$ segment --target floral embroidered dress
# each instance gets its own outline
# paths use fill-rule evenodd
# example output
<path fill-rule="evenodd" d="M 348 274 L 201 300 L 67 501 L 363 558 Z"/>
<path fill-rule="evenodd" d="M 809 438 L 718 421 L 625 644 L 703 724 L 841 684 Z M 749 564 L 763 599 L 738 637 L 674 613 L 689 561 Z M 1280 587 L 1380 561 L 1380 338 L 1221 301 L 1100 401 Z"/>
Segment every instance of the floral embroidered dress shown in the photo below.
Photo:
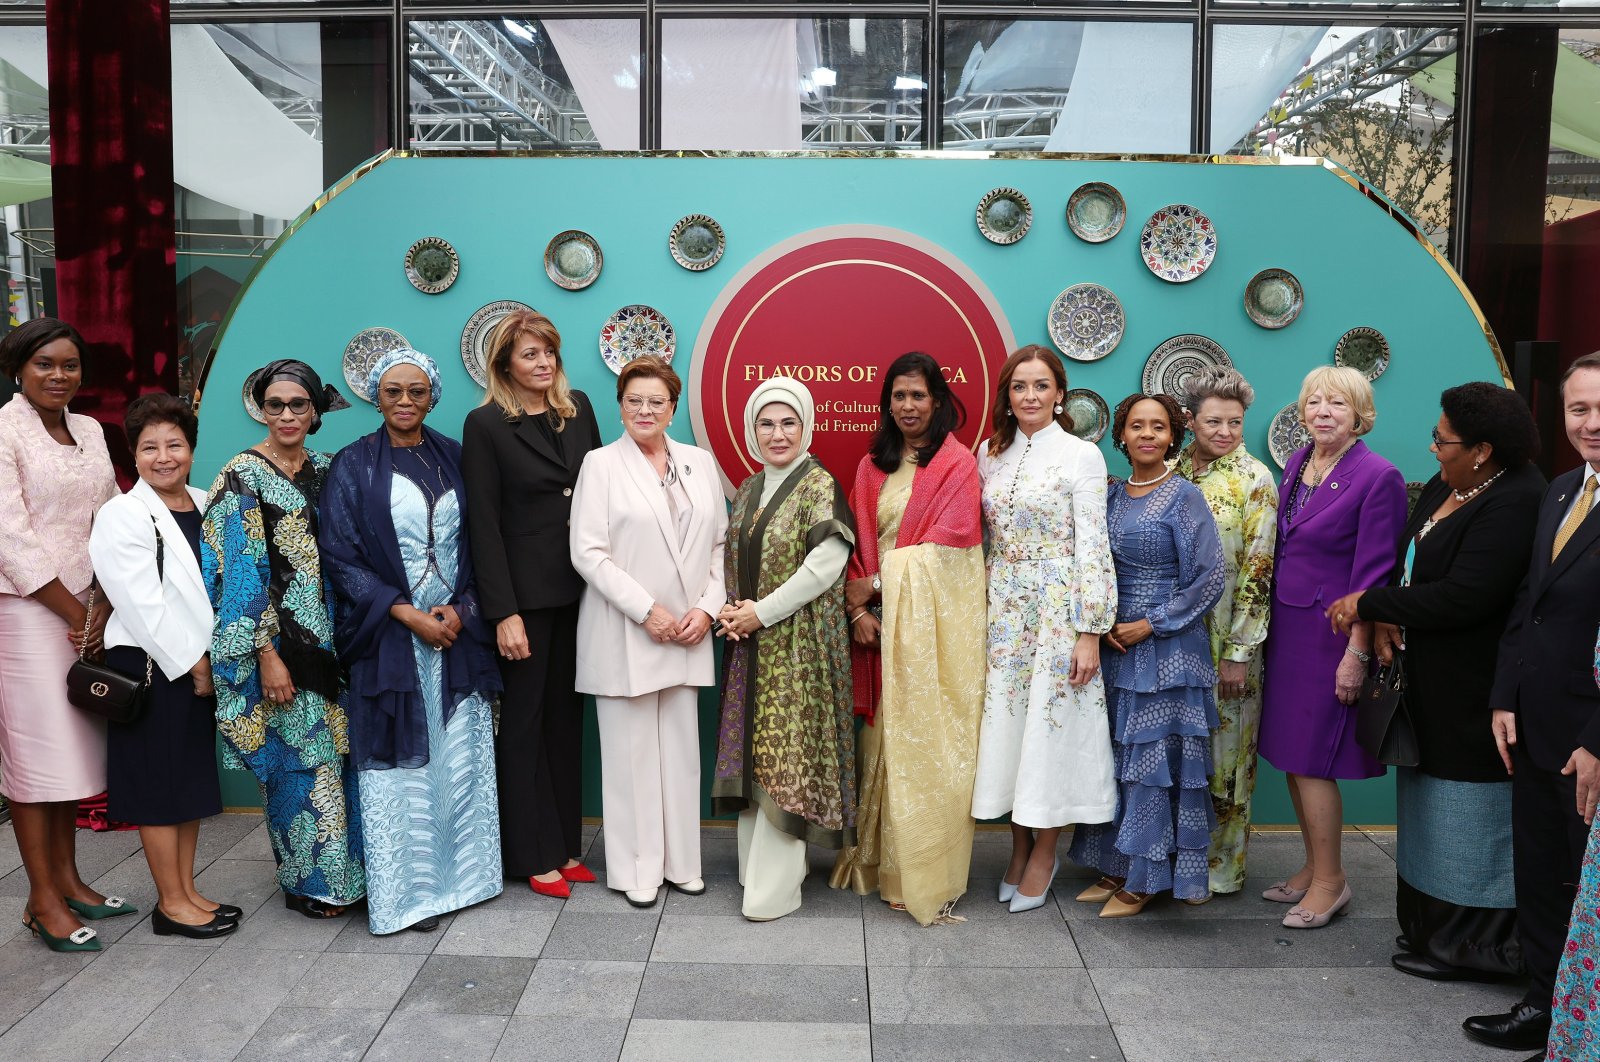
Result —
<path fill-rule="evenodd" d="M 358 821 L 348 808 L 355 791 L 347 758 L 349 743 L 333 637 L 332 591 L 323 573 L 317 545 L 317 501 L 331 460 L 326 454 L 308 451 L 305 465 L 293 480 L 260 453 L 248 449 L 226 463 L 209 492 L 202 532 L 202 572 L 217 616 L 211 647 L 219 732 L 224 740 L 224 766 L 250 769 L 261 785 L 268 829 L 278 866 L 278 883 L 285 893 L 345 906 L 366 893 Z M 296 692 L 291 705 L 270 707 L 263 699 L 256 651 L 272 645 L 289 670 Z"/>
<path fill-rule="evenodd" d="M 1278 488 L 1266 466 L 1247 452 L 1242 444 L 1196 474 L 1192 445 L 1180 456 L 1174 472 L 1198 486 L 1213 514 L 1222 546 L 1227 582 L 1221 599 L 1206 618 L 1213 665 L 1225 660 L 1247 664 L 1245 695 L 1235 698 L 1217 697 L 1218 725 L 1211 735 L 1213 771 L 1210 786 L 1216 821 L 1209 853 L 1211 891 L 1218 893 L 1235 893 L 1243 887 L 1250 816 L 1250 803 L 1255 782 L 1261 702 L 1262 645 L 1267 637 L 1272 573 L 1277 524 Z"/>
<path fill-rule="evenodd" d="M 1590 833 L 1583 862 L 1579 891 L 1572 910 L 1569 933 L 1557 972 L 1552 1005 L 1552 1027 L 1548 1038 L 1546 1059 L 1550 1062 L 1597 1062 L 1600 1058 L 1600 986 L 1600 815 Z M 1596 640 L 1593 677 L 1600 686 L 1600 638 Z"/>
<path fill-rule="evenodd" d="M 1155 633 L 1122 653 L 1106 645 L 1101 656 L 1112 716 L 1112 738 L 1121 797 L 1113 823 L 1079 827 L 1068 855 L 1076 862 L 1109 876 L 1126 878 L 1126 889 L 1143 894 L 1171 890 L 1178 899 L 1203 899 L 1209 890 L 1208 853 L 1214 814 L 1207 786 L 1212 764 L 1208 737 L 1218 723 L 1214 697 L 1215 675 L 1203 620 L 1222 595 L 1227 576 L 1214 520 L 1198 488 L 1174 475 L 1143 496 L 1130 498 L 1124 481 L 1113 482 L 1108 495 L 1108 525 L 1118 584 L 1118 622 L 1148 621 Z"/>
<path fill-rule="evenodd" d="M 1106 465 L 1098 449 L 1051 422 L 1028 438 L 1020 435 L 998 456 L 979 455 L 984 514 L 988 537 L 988 669 L 973 806 L 975 818 L 995 818 L 1008 813 L 1016 824 L 1039 828 L 1110 821 L 1117 800 L 1103 680 L 1099 675 L 1076 689 L 1068 682 L 1073 648 L 1080 633 L 1102 634 L 1110 630 L 1116 615 L 1117 587 L 1106 527 Z"/>

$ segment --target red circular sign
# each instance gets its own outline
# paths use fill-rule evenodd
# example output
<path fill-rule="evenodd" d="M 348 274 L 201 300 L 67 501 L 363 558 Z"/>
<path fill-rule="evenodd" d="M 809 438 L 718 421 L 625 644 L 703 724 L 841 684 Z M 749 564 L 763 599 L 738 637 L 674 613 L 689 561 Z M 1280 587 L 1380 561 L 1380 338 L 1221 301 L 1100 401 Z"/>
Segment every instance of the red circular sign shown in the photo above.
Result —
<path fill-rule="evenodd" d="M 878 425 L 882 373 L 897 356 L 917 349 L 933 356 L 968 414 L 958 439 L 973 448 L 985 434 L 995 375 L 1014 344 L 1011 329 L 993 297 L 973 273 L 950 253 L 911 233 L 873 226 L 842 226 L 808 232 L 766 251 L 737 275 L 722 292 L 699 331 L 691 373 L 692 414 L 698 439 L 716 455 L 730 491 L 760 467 L 744 447 L 743 407 L 760 380 L 783 374 L 806 383 L 816 403 L 812 451 L 849 490 L 857 464 Z"/>

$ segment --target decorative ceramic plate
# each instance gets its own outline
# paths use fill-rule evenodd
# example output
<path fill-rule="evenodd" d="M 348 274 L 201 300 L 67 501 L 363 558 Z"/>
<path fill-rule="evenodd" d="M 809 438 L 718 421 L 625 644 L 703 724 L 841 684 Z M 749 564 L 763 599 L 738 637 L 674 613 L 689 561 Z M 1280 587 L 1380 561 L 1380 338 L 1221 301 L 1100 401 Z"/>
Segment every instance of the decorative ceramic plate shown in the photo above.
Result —
<path fill-rule="evenodd" d="M 481 387 L 488 387 L 486 344 L 495 327 L 510 313 L 523 310 L 532 311 L 532 307 L 516 300 L 501 300 L 484 305 L 472 314 L 462 332 L 460 348 L 462 361 L 469 375 Z"/>
<path fill-rule="evenodd" d="M 1195 207 L 1183 204 L 1171 204 L 1155 212 L 1145 224 L 1140 237 L 1140 252 L 1146 266 L 1157 276 L 1170 282 L 1181 283 L 1195 279 L 1211 265 L 1217 250 L 1217 234 L 1211 220 Z"/>
<path fill-rule="evenodd" d="M 460 262 L 456 250 L 444 239 L 436 237 L 424 237 L 410 246 L 405 257 L 405 273 L 410 283 L 425 294 L 438 294 L 449 288 L 459 276 Z"/>
<path fill-rule="evenodd" d="M 1201 371 L 1214 367 L 1232 368 L 1232 363 L 1222 346 L 1205 336 L 1196 334 L 1185 334 L 1173 337 L 1159 345 L 1148 358 L 1142 374 L 1142 390 L 1148 394 L 1169 394 L 1184 405 L 1188 404 L 1188 384 Z"/>
<path fill-rule="evenodd" d="M 1408 499 L 1408 517 L 1414 511 L 1417 504 L 1426 485 L 1424 482 L 1411 481 L 1406 483 L 1406 491 Z"/>
<path fill-rule="evenodd" d="M 1081 186 L 1071 194 L 1066 209 L 1066 219 L 1071 231 L 1080 238 L 1091 243 L 1105 242 L 1121 232 L 1126 219 L 1126 205 L 1122 196 L 1111 184 L 1092 182 Z"/>
<path fill-rule="evenodd" d="M 599 342 L 600 355 L 614 373 L 620 374 L 623 366 L 640 356 L 654 354 L 670 362 L 675 348 L 675 333 L 668 319 L 659 311 L 649 306 L 636 304 L 623 307 L 614 313 L 601 328 Z"/>
<path fill-rule="evenodd" d="M 1297 278 L 1286 270 L 1271 268 L 1257 273 L 1247 284 L 1244 297 L 1245 310 L 1250 319 L 1259 326 L 1269 329 L 1281 329 L 1297 319 L 1304 305 L 1303 290 Z"/>
<path fill-rule="evenodd" d="M 549 240 L 544 257 L 545 269 L 548 277 L 559 286 L 568 290 L 580 290 L 594 283 L 602 270 L 603 256 L 599 245 L 590 235 L 579 230 L 565 230 Z"/>
<path fill-rule="evenodd" d="M 1047 316 L 1047 329 L 1053 341 L 1067 357 L 1080 361 L 1093 361 L 1105 357 L 1118 345 L 1125 331 L 1125 316 L 1119 300 L 1108 288 L 1090 283 L 1083 283 L 1066 288 L 1053 302 Z"/>
<path fill-rule="evenodd" d="M 1110 409 L 1104 399 L 1095 392 L 1084 388 L 1073 388 L 1067 392 L 1064 402 L 1064 409 L 1071 415 L 1074 435 L 1094 444 L 1104 437 L 1111 423 Z"/>
<path fill-rule="evenodd" d="M 1268 446 L 1271 456 L 1280 468 L 1286 467 L 1287 462 L 1295 451 L 1314 442 L 1311 433 L 1300 423 L 1298 402 L 1293 402 L 1278 412 L 1269 426 Z"/>
<path fill-rule="evenodd" d="M 263 412 L 252 396 L 253 385 L 260 373 L 261 368 L 247 375 L 242 388 L 242 401 L 247 414 L 255 421 L 265 424 L 266 420 Z"/>
<path fill-rule="evenodd" d="M 350 340 L 345 349 L 342 361 L 344 379 L 352 392 L 361 399 L 370 401 L 367 391 L 368 378 L 372 367 L 383 355 L 393 350 L 409 347 L 410 343 L 403 335 L 392 329 L 384 327 L 374 327 L 363 330 Z"/>
<path fill-rule="evenodd" d="M 680 219 L 672 228 L 669 239 L 669 249 L 672 256 L 679 265 L 693 272 L 708 269 L 719 261 L 725 250 L 725 235 L 719 223 L 707 215 L 692 214 Z"/>
<path fill-rule="evenodd" d="M 1007 187 L 1000 187 L 992 190 L 981 199 L 976 211 L 977 224 L 983 236 L 992 242 L 999 244 L 1011 244 L 1023 238 L 1031 226 L 1032 210 L 1028 199 L 1018 190 Z"/>
<path fill-rule="evenodd" d="M 1383 374 L 1390 362 L 1390 346 L 1383 334 L 1374 328 L 1362 326 L 1350 329 L 1338 341 L 1335 348 L 1334 359 L 1336 365 L 1351 367 L 1359 371 L 1369 380 L 1374 380 Z"/>

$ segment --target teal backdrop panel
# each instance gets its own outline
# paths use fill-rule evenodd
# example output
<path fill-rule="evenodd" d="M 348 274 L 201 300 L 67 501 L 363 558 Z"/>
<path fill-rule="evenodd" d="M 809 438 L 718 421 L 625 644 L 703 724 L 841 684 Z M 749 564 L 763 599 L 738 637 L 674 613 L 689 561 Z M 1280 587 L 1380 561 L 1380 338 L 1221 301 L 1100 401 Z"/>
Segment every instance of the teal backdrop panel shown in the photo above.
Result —
<path fill-rule="evenodd" d="M 1174 334 L 1199 333 L 1219 343 L 1258 391 L 1247 421 L 1246 445 L 1268 463 L 1267 428 L 1275 412 L 1296 399 L 1305 372 L 1332 361 L 1335 341 L 1352 326 L 1376 327 L 1391 343 L 1391 366 L 1375 383 L 1378 422 L 1366 440 L 1414 481 L 1426 481 L 1437 468 L 1428 447 L 1440 389 L 1468 380 L 1506 380 L 1498 350 L 1461 282 L 1397 212 L 1347 174 L 1318 160 L 1120 159 L 1037 156 L 954 156 L 911 153 L 899 156 L 385 156 L 351 174 L 279 239 L 235 301 L 204 383 L 195 482 L 203 487 L 230 456 L 265 437 L 239 398 L 248 372 L 276 357 L 300 357 L 351 396 L 354 408 L 329 415 L 312 445 L 330 452 L 381 425 L 376 410 L 353 394 L 340 368 L 346 343 L 364 328 L 391 327 L 439 362 L 445 390 L 428 424 L 453 436 L 482 395 L 460 359 L 463 326 L 476 310 L 492 301 L 515 298 L 549 315 L 561 331 L 566 372 L 594 400 L 605 440 L 619 436 L 614 375 L 597 354 L 600 328 L 619 307 L 642 302 L 662 311 L 677 331 L 674 365 L 688 383 L 698 335 L 731 282 L 779 244 L 816 229 L 852 225 L 899 230 L 957 262 L 986 288 L 1005 335 L 1050 346 L 1045 317 L 1052 301 L 1068 285 L 1091 281 L 1115 291 L 1126 312 L 1126 332 L 1117 348 L 1101 361 L 1066 363 L 1072 386 L 1093 388 L 1111 404 L 1138 388 L 1149 352 Z M 1142 262 L 1137 244 L 1145 218 L 1171 203 L 1192 204 L 1215 222 L 1219 251 L 1207 272 L 1184 285 L 1159 280 Z M 1091 180 L 1115 185 L 1127 203 L 1126 227 L 1105 244 L 1087 244 L 1070 233 L 1063 212 L 1071 191 Z M 1246 316 L 1242 295 L 1251 276 L 1270 266 L 1294 272 L 1305 290 L 1305 309 L 1286 329 L 1264 330 Z M 549 238 L 568 228 L 589 232 L 603 249 L 599 280 L 583 290 L 567 291 L 546 278 L 542 256 Z M 668 253 L 668 234 L 676 220 L 692 212 L 714 216 L 727 235 L 726 254 L 702 273 L 682 269 Z M 1010 246 L 988 242 L 974 224 L 978 200 L 999 185 L 1019 189 L 1033 205 L 1032 230 Z M 406 281 L 406 249 L 425 235 L 448 239 L 460 257 L 459 278 L 442 294 L 425 295 Z M 1354 824 L 1393 822 L 1392 782 L 1380 779 L 1346 786 L 1346 819 Z M 1291 823 L 1293 818 L 1281 778 L 1263 763 L 1257 790 L 1257 823 Z M 585 812 L 600 814 L 598 748 L 591 704 L 586 725 Z M 709 778 L 716 719 L 715 690 L 700 699 L 704 775 Z M 232 807 L 259 802 L 248 774 L 224 772 L 225 800 Z M 683 408 L 671 426 L 674 437 L 695 442 L 693 410 Z M 1112 474 L 1126 474 L 1127 462 L 1102 440 Z M 882 349 L 880 368 L 905 348 Z"/>

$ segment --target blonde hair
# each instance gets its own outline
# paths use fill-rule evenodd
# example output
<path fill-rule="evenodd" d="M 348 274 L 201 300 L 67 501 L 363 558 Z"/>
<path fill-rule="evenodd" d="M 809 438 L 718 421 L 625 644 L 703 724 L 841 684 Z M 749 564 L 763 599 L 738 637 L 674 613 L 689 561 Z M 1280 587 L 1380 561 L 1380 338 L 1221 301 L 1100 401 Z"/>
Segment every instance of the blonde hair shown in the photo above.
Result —
<path fill-rule="evenodd" d="M 560 353 L 560 334 L 548 317 L 531 310 L 517 310 L 507 315 L 495 326 L 486 345 L 488 356 L 485 370 L 488 382 L 483 404 L 497 404 L 509 419 L 526 414 L 510 375 L 509 362 L 521 337 L 528 336 L 548 346 L 555 360 L 555 369 L 546 400 L 548 404 L 547 414 L 555 430 L 561 432 L 566 421 L 576 416 L 577 408 L 568 379 L 565 374 Z"/>
<path fill-rule="evenodd" d="M 1355 414 L 1353 434 L 1359 436 L 1368 433 L 1375 423 L 1376 415 L 1373 390 L 1370 382 L 1360 371 L 1344 366 L 1320 366 L 1308 373 L 1302 384 L 1297 404 L 1297 412 L 1300 422 L 1304 423 L 1307 404 L 1312 394 L 1320 390 L 1326 395 L 1337 395 L 1344 398 Z"/>

